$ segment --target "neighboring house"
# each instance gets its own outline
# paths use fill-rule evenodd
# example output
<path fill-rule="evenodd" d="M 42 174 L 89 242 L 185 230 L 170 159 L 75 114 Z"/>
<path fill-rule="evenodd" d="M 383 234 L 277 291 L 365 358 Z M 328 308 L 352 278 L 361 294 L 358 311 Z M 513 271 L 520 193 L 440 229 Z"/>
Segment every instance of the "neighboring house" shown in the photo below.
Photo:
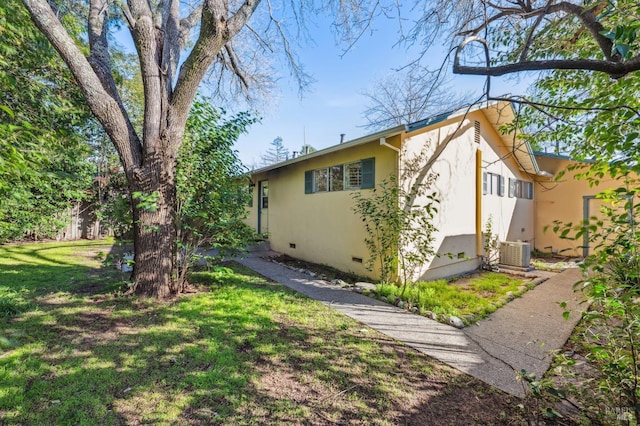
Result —
<path fill-rule="evenodd" d="M 581 163 L 564 156 L 536 152 L 535 157 L 537 162 L 542 169 L 549 172 L 549 177 L 537 176 L 536 180 L 537 186 L 535 216 L 536 230 L 535 235 L 536 249 L 542 252 L 555 253 L 568 256 L 586 257 L 593 249 L 594 243 L 588 244 L 589 235 L 588 230 L 583 237 L 577 240 L 565 239 L 560 238 L 560 232 L 553 232 L 555 222 L 567 224 L 579 225 L 591 217 L 600 217 L 600 207 L 606 202 L 595 195 L 609 189 L 613 189 L 623 186 L 625 180 L 621 177 L 616 179 L 606 176 L 599 177 L 596 184 L 585 179 L 577 179 L 576 175 L 585 173 L 585 168 L 589 168 L 589 163 Z"/>
<path fill-rule="evenodd" d="M 434 247 L 439 255 L 426 265 L 415 278 L 432 279 L 450 276 L 474 270 L 479 266 L 482 253 L 482 233 L 491 217 L 493 231 L 501 241 L 534 242 L 534 197 L 533 176 L 541 173 L 529 146 L 511 133 L 502 135 L 500 127 L 512 121 L 514 113 L 510 103 L 496 102 L 444 114 L 404 126 L 395 127 L 257 170 L 251 176 L 254 200 L 247 221 L 261 233 L 267 234 L 273 250 L 301 259 L 331 266 L 344 271 L 377 278 L 378 271 L 369 271 L 364 267 L 369 254 L 364 242 L 366 235 L 361 218 L 353 212 L 352 191 L 366 191 L 378 186 L 386 178 L 403 172 L 409 163 L 421 153 L 426 154 L 419 170 L 419 177 L 438 174 L 432 186 L 439 198 L 438 213 L 434 220 L 437 230 Z M 425 200 L 416 200 L 418 206 Z"/>

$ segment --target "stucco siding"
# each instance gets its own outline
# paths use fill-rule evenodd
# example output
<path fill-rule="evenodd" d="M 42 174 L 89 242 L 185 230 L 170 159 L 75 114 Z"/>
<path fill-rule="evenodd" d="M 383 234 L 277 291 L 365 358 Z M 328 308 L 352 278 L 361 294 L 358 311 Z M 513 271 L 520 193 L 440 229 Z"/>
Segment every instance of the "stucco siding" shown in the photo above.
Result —
<path fill-rule="evenodd" d="M 534 202 L 536 195 L 535 185 L 532 199 L 509 197 L 509 179 L 516 179 L 527 182 L 533 182 L 533 178 L 520 169 L 511 152 L 502 142 L 497 132 L 480 113 L 473 117 L 481 122 L 481 138 L 480 149 L 482 153 L 482 164 L 483 172 L 489 172 L 505 177 L 505 191 L 502 196 L 495 194 L 484 194 L 482 200 L 482 216 L 481 220 L 483 232 L 491 219 L 493 233 L 498 236 L 499 241 L 520 241 L 533 243 L 535 235 L 534 226 Z"/>
<path fill-rule="evenodd" d="M 477 215 L 479 215 L 483 230 L 491 218 L 493 231 L 501 241 L 510 240 L 532 241 L 534 236 L 533 223 L 533 201 L 509 196 L 507 187 L 509 178 L 531 181 L 529 177 L 521 172 L 509 151 L 505 147 L 500 137 L 482 113 L 477 111 L 469 114 L 463 122 L 454 120 L 408 135 L 403 152 L 403 161 L 407 161 L 419 154 L 422 148 L 428 146 L 428 157 L 434 160 L 430 170 L 438 176 L 432 187 L 439 196 L 438 213 L 434 221 L 437 231 L 434 235 L 434 249 L 438 254 L 418 272 L 419 279 L 434 279 L 451 276 L 474 270 L 479 266 L 479 254 L 480 236 L 477 231 Z M 484 171 L 503 176 L 505 183 L 505 195 L 491 194 L 482 195 L 478 206 L 477 192 L 482 190 L 482 183 L 477 181 Z M 476 138 L 476 121 L 480 124 L 479 142 Z M 481 170 L 477 170 L 477 156 L 482 159 Z M 439 153 L 438 146 L 445 146 Z M 423 199 L 417 203 L 425 203 Z"/>
<path fill-rule="evenodd" d="M 334 191 L 309 193 L 310 171 L 375 157 L 375 187 L 394 173 L 406 189 L 415 182 L 416 176 L 426 180 L 431 173 L 436 176 L 426 194 L 435 192 L 438 199 L 433 248 L 438 254 L 415 273 L 413 279 L 435 279 L 472 271 L 479 266 L 482 244 L 482 232 L 491 217 L 493 230 L 501 241 L 534 241 L 534 200 L 509 196 L 508 181 L 532 182 L 531 177 L 525 173 L 513 152 L 513 140 L 499 134 L 496 130 L 504 118 L 488 107 L 459 114 L 438 116 L 438 120 L 427 121 L 406 127 L 400 126 L 313 154 L 270 167 L 253 175 L 254 200 L 246 222 L 255 227 L 265 214 L 259 215 L 260 201 L 259 194 L 260 182 L 269 182 L 268 231 L 272 249 L 300 259 L 332 266 L 341 270 L 379 279 L 379 270 L 369 271 L 365 267 L 369 254 L 364 241 L 367 237 L 362 220 L 353 211 L 353 191 Z M 483 172 L 502 177 L 504 194 L 488 193 L 483 195 Z M 527 155 L 528 146 L 518 147 L 517 157 L 531 168 L 536 162 Z M 412 177 L 408 180 L 402 178 L 417 156 L 422 156 Z M 380 137 L 386 137 L 386 142 L 400 149 L 400 153 L 380 143 Z M 424 196 L 414 201 L 415 205 L 424 205 L 430 201 Z"/>
<path fill-rule="evenodd" d="M 590 197 L 586 203 L 588 207 L 588 215 L 599 217 L 599 211 L 603 201 L 591 197 L 605 190 L 616 188 L 622 185 L 622 181 L 606 177 L 601 178 L 598 185 L 591 186 L 587 179 L 576 179 L 576 174 L 585 172 L 582 170 L 569 170 L 570 165 L 576 166 L 577 162 L 551 155 L 537 155 L 536 158 L 541 169 L 559 177 L 559 173 L 564 172 L 557 180 L 553 178 L 539 178 L 537 183 L 538 193 L 535 212 L 536 230 L 536 249 L 543 252 L 554 252 L 569 256 L 583 256 L 583 239 L 577 240 L 563 239 L 553 231 L 554 221 L 565 223 L 580 224 L 583 220 L 585 204 L 584 197 Z"/>
<path fill-rule="evenodd" d="M 365 266 L 369 255 L 364 242 L 366 235 L 362 221 L 353 211 L 353 191 L 349 190 L 305 194 L 305 172 L 311 170 L 352 162 L 373 157 L 375 158 L 375 186 L 397 169 L 396 152 L 389 148 L 380 146 L 379 140 L 369 143 L 300 162 L 253 176 L 254 181 L 269 180 L 269 241 L 272 249 L 299 259 L 332 266 L 341 270 L 375 278 L 378 276 L 378 271 L 369 272 Z M 258 203 L 256 199 L 247 223 L 256 228 Z M 398 137 L 388 141 L 398 144 Z"/>

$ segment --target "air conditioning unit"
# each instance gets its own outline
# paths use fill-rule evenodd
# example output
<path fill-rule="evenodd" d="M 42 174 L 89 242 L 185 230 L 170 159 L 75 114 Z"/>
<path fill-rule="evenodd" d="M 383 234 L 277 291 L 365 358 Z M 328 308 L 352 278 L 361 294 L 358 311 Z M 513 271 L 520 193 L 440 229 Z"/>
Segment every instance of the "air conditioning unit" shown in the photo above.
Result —
<path fill-rule="evenodd" d="M 500 264 L 525 268 L 528 268 L 530 264 L 530 244 L 525 242 L 515 242 L 505 241 L 500 243 Z"/>

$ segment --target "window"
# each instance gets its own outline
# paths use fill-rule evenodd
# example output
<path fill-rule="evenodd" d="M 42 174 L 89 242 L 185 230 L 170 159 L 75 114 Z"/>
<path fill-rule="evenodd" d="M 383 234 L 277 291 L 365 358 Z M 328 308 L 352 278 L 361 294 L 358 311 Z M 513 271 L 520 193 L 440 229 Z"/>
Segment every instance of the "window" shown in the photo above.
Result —
<path fill-rule="evenodd" d="M 260 204 L 262 209 L 267 209 L 268 207 L 268 186 L 266 182 L 263 182 L 261 186 Z"/>
<path fill-rule="evenodd" d="M 533 199 L 533 183 L 531 182 L 515 179 L 509 178 L 509 197 L 521 198 L 528 199 Z"/>
<path fill-rule="evenodd" d="M 345 165 L 346 174 L 346 189 L 359 189 L 362 185 L 362 162 L 356 162 Z"/>
<path fill-rule="evenodd" d="M 305 173 L 305 193 L 327 192 L 373 188 L 375 181 L 375 158 L 369 158 L 355 162 L 337 165 L 329 167 L 307 171 Z"/>
<path fill-rule="evenodd" d="M 340 191 L 344 189 L 344 165 L 339 165 L 337 166 L 333 166 L 330 168 L 331 172 L 330 179 L 330 191 Z"/>
<path fill-rule="evenodd" d="M 495 194 L 499 196 L 504 196 L 505 190 L 505 180 L 504 176 L 495 173 L 489 172 L 483 172 L 483 194 Z"/>
<path fill-rule="evenodd" d="M 253 189 L 255 186 L 254 184 L 249 184 L 248 189 L 248 195 L 249 193 L 248 202 L 248 207 L 253 207 L 253 200 L 254 196 Z"/>
<path fill-rule="evenodd" d="M 329 190 L 328 181 L 329 177 L 327 167 L 322 169 L 318 169 L 313 171 L 313 192 L 325 192 Z"/>

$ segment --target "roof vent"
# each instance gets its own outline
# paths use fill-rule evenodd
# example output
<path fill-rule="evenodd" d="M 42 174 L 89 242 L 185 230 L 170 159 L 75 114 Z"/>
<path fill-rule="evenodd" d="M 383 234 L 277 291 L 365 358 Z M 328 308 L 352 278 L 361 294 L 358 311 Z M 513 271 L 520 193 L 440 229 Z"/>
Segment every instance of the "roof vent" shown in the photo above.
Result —
<path fill-rule="evenodd" d="M 345 135 L 346 135 L 345 133 L 341 133 L 340 136 L 340 144 L 344 143 Z"/>

